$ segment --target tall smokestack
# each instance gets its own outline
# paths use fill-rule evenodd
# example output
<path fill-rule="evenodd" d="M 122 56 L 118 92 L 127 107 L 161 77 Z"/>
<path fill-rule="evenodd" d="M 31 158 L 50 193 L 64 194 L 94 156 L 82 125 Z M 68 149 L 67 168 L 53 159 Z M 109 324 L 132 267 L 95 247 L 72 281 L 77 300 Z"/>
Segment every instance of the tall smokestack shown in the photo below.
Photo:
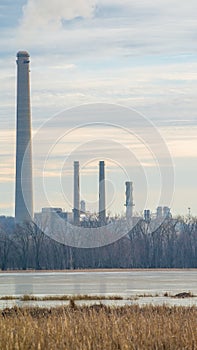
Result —
<path fill-rule="evenodd" d="M 126 209 L 126 218 L 128 219 L 132 217 L 133 215 L 133 205 L 134 207 L 133 200 L 133 183 L 131 182 L 127 182 L 125 183 L 126 187 L 126 205 L 125 203 Z"/>
<path fill-rule="evenodd" d="M 105 224 L 106 222 L 106 217 L 105 200 L 105 165 L 104 161 L 100 161 L 99 164 L 99 218 L 100 224 Z"/>
<path fill-rule="evenodd" d="M 33 197 L 32 174 L 32 156 L 31 133 L 31 121 L 30 98 L 30 90 L 29 69 L 30 55 L 25 51 L 19 51 L 17 54 L 17 124 L 16 147 L 16 162 L 15 197 L 15 219 L 17 223 L 21 223 L 25 221 L 30 221 L 33 217 Z"/>
<path fill-rule="evenodd" d="M 74 215 L 74 223 L 75 225 L 79 225 L 80 221 L 80 192 L 79 175 L 79 163 L 80 162 L 76 161 L 74 163 L 74 207 L 73 211 Z"/>

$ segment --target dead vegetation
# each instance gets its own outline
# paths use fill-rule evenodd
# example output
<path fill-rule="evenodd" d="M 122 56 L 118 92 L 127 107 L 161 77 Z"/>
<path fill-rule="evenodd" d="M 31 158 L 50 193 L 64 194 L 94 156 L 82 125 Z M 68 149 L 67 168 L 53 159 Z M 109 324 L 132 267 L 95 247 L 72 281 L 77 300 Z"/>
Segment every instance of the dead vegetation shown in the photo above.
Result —
<path fill-rule="evenodd" d="M 195 295 L 193 293 L 189 292 L 182 292 L 180 293 L 179 293 L 173 296 L 175 298 L 188 298 L 195 297 Z"/>
<path fill-rule="evenodd" d="M 111 307 L 103 305 L 79 306 L 78 307 L 72 299 L 67 307 L 45 308 L 32 307 L 30 308 L 18 308 L 6 309 L 0 312 L 0 349 L 4 349 L 8 350 L 15 349 L 38 349 L 43 350 L 47 349 L 84 350 L 127 350 L 138 349 L 142 350 L 163 349 L 181 350 L 186 349 L 197 349 L 197 307 L 186 307 L 150 306 L 140 307 L 137 305 L 118 307 Z"/>
<path fill-rule="evenodd" d="M 26 294 L 22 296 L 4 296 L 0 297 L 0 300 L 10 300 L 31 301 L 68 301 L 72 300 L 76 301 L 89 300 L 95 301 L 110 300 L 137 300 L 140 298 L 154 298 L 162 296 L 162 293 L 161 295 L 157 293 L 153 294 L 148 293 L 144 293 L 142 294 L 138 294 L 127 297 L 123 297 L 119 295 L 87 295 L 89 294 L 81 295 L 82 294 L 74 295 L 48 295 L 41 297 L 29 294 Z M 174 295 L 168 292 L 163 293 L 164 298 L 165 297 L 174 298 L 186 298 L 197 297 L 193 293 L 189 291 L 190 292 L 184 292 L 178 293 Z"/>
<path fill-rule="evenodd" d="M 82 300 L 123 300 L 124 298 L 120 296 L 116 295 L 51 295 L 40 297 L 29 294 L 25 294 L 25 295 L 19 297 L 17 296 L 4 296 L 0 297 L 0 300 L 12 300 L 29 301 L 66 301 L 75 300 L 73 301 Z"/>

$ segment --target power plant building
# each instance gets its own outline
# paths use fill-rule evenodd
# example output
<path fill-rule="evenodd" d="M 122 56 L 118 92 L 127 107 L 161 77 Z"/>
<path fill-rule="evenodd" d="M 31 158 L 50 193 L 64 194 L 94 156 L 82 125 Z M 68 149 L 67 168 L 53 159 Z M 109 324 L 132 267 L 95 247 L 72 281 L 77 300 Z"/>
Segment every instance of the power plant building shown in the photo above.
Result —
<path fill-rule="evenodd" d="M 16 139 L 16 167 L 15 190 L 15 223 L 21 223 L 33 220 L 33 191 L 32 168 L 32 151 L 31 128 L 31 116 L 30 93 L 30 76 L 29 72 L 30 56 L 28 52 L 24 51 L 19 51 L 17 54 L 17 106 Z M 73 222 L 76 226 L 80 225 L 80 213 L 86 214 L 85 201 L 80 201 L 80 188 L 79 165 L 79 161 L 74 161 L 74 182 L 73 205 Z M 106 224 L 106 205 L 105 182 L 105 161 L 99 161 L 99 206 L 98 221 L 101 226 Z M 133 183 L 129 181 L 125 182 L 126 188 L 126 218 L 129 219 L 133 217 L 133 209 L 134 205 L 133 200 Z M 157 207 L 156 218 L 158 219 L 163 218 L 171 218 L 172 216 L 169 207 Z M 144 210 L 144 218 L 148 223 L 151 219 L 151 215 L 150 210 Z M 59 210 L 47 210 L 47 214 L 51 217 Z M 63 218 L 69 221 L 65 213 L 60 210 L 59 217 Z M 43 209 L 42 215 L 43 217 L 46 213 Z"/>

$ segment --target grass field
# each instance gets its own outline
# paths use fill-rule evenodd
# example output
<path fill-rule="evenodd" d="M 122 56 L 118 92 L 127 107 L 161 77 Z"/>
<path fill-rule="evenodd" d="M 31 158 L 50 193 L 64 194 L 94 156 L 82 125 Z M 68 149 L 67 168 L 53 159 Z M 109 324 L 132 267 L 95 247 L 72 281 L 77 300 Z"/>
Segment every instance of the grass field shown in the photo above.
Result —
<path fill-rule="evenodd" d="M 69 306 L 65 307 L 58 307 L 49 309 L 33 307 L 29 308 L 18 308 L 6 309 L 0 312 L 0 349 L 5 350 L 15 349 L 16 350 L 36 349 L 43 350 L 112 350 L 157 350 L 167 349 L 178 350 L 197 349 L 197 307 L 184 307 L 150 306 L 140 307 L 137 305 L 118 307 L 108 307 L 101 304 L 92 306 L 76 306 L 74 301 L 71 300 Z"/>

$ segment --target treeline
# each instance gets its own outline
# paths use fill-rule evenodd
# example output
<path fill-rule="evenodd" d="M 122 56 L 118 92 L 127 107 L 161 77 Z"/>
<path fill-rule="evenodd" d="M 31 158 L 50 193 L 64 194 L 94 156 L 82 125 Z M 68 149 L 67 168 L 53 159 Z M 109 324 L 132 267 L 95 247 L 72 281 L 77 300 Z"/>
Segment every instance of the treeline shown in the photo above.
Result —
<path fill-rule="evenodd" d="M 17 269 L 75 269 L 98 268 L 197 268 L 197 219 L 194 218 L 190 220 L 179 218 L 177 219 L 165 219 L 159 227 L 152 231 L 149 224 L 141 219 L 137 224 L 129 233 L 113 244 L 99 248 L 92 248 L 85 249 L 69 247 L 59 243 L 45 235 L 35 224 L 27 223 L 22 226 L 18 226 L 11 228 L 5 225 L 0 227 L 0 270 Z"/>

